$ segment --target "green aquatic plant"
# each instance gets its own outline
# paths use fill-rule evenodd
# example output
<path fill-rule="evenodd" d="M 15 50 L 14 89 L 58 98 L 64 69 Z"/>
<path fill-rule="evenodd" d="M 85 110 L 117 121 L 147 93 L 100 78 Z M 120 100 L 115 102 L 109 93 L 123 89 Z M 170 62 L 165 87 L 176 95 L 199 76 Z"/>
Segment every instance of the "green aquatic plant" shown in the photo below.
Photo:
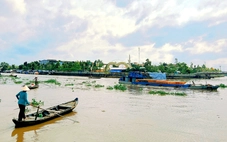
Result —
<path fill-rule="evenodd" d="M 114 84 L 114 89 L 123 91 L 127 90 L 127 89 L 126 85 L 122 84 L 116 84 L 115 86 Z"/>
<path fill-rule="evenodd" d="M 51 83 L 56 85 L 60 85 L 62 84 L 55 79 L 50 79 L 46 81 L 43 82 L 46 83 Z"/>
<path fill-rule="evenodd" d="M 93 86 L 89 83 L 84 84 L 87 86 Z"/>
<path fill-rule="evenodd" d="M 73 86 L 75 84 L 70 83 L 72 84 L 65 84 L 65 86 Z"/>
<path fill-rule="evenodd" d="M 19 84 L 23 83 L 23 81 L 14 81 L 15 84 Z"/>
<path fill-rule="evenodd" d="M 155 91 L 151 90 L 150 92 L 149 90 L 149 94 L 153 94 L 157 95 L 155 94 L 162 95 L 167 95 L 168 93 L 164 91 L 160 91 L 162 90 Z"/>
<path fill-rule="evenodd" d="M 30 82 L 26 82 L 25 85 L 30 85 L 32 83 Z"/>
<path fill-rule="evenodd" d="M 83 81 L 82 83 L 87 86 L 92 86 L 96 88 L 104 87 L 104 85 L 96 84 L 95 85 L 96 81 Z"/>
<path fill-rule="evenodd" d="M 185 96 L 188 95 L 184 92 L 175 92 L 174 95 L 179 96 Z"/>
<path fill-rule="evenodd" d="M 85 81 L 81 82 L 86 86 L 91 86 L 93 85 L 91 84 L 96 82 Z"/>
<path fill-rule="evenodd" d="M 3 84 L 7 84 L 6 83 L 8 79 L 9 78 L 3 78 L 2 81 L 3 79 Z"/>
<path fill-rule="evenodd" d="M 25 109 L 25 113 L 28 113 L 30 110 L 27 106 Z"/>
<path fill-rule="evenodd" d="M 24 81 L 17 80 L 15 79 L 19 79 L 15 77 L 11 77 L 11 80 L 16 84 L 20 84 Z"/>
<path fill-rule="evenodd" d="M 219 86 L 221 88 L 227 88 L 227 85 L 221 83 Z"/>
<path fill-rule="evenodd" d="M 115 89 L 111 86 L 109 86 L 105 89 L 111 90 Z"/>
<path fill-rule="evenodd" d="M 187 94 L 183 92 L 169 92 L 171 93 L 163 91 L 160 90 L 156 91 L 152 90 L 147 93 L 152 94 L 157 95 L 155 94 L 163 96 L 166 95 L 171 95 L 182 96 L 186 96 Z"/>
<path fill-rule="evenodd" d="M 38 101 L 34 99 L 33 98 L 31 104 L 36 107 L 37 106 L 44 105 L 44 102 L 40 100 L 41 101 Z"/>
<path fill-rule="evenodd" d="M 96 84 L 93 86 L 96 88 L 104 87 L 104 85 Z"/>

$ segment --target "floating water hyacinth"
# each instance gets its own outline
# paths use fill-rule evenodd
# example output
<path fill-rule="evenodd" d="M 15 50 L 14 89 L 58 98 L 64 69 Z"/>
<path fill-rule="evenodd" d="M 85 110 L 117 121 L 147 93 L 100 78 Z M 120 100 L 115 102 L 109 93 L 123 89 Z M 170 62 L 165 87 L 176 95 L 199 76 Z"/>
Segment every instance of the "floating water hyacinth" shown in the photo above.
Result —
<path fill-rule="evenodd" d="M 41 101 L 37 101 L 34 99 L 33 98 L 31 103 L 33 106 L 37 106 L 44 105 L 44 102 L 40 100 Z"/>
<path fill-rule="evenodd" d="M 52 83 L 56 85 L 60 85 L 62 84 L 55 79 L 50 79 L 46 81 L 43 82 L 46 83 Z"/>
<path fill-rule="evenodd" d="M 105 89 L 111 90 L 115 89 L 111 86 L 109 86 Z"/>
<path fill-rule="evenodd" d="M 221 83 L 219 86 L 221 88 L 227 88 L 227 85 Z"/>
<path fill-rule="evenodd" d="M 122 84 L 116 84 L 115 86 L 114 84 L 114 89 L 123 91 L 127 90 L 127 89 L 126 85 Z"/>
<path fill-rule="evenodd" d="M 96 84 L 93 86 L 96 88 L 104 87 L 104 85 Z"/>
<path fill-rule="evenodd" d="M 154 91 L 152 90 L 147 93 L 152 94 L 156 95 L 154 94 L 156 94 L 164 96 L 165 95 L 173 95 L 182 96 L 186 96 L 187 94 L 183 92 L 172 92 L 168 93 L 170 92 L 160 91 L 162 90 Z"/>
<path fill-rule="evenodd" d="M 72 84 L 65 84 L 65 86 L 73 86 L 75 84 L 70 83 Z"/>

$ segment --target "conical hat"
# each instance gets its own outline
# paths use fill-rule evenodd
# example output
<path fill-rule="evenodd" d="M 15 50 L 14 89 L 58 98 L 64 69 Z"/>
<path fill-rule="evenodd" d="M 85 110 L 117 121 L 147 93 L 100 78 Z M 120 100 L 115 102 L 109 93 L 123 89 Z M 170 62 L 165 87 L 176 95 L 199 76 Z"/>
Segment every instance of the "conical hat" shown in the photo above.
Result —
<path fill-rule="evenodd" d="M 25 91 L 31 90 L 27 87 L 27 85 L 26 85 L 24 86 L 23 86 L 22 90 Z"/>

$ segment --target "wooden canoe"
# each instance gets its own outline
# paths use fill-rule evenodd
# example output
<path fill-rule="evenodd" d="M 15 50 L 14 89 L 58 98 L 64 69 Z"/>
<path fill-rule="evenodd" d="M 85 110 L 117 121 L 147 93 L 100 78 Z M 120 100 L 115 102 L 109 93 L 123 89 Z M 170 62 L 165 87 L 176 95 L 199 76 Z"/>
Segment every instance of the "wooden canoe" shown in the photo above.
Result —
<path fill-rule="evenodd" d="M 57 105 L 46 109 L 38 108 L 36 112 L 29 114 L 26 115 L 26 119 L 21 121 L 18 121 L 18 119 L 12 119 L 12 120 L 14 123 L 16 128 L 29 126 L 38 124 L 51 120 L 55 118 L 60 117 L 65 114 L 72 112 L 73 109 L 77 106 L 78 102 L 78 98 L 75 98 L 74 100 Z"/>
<path fill-rule="evenodd" d="M 191 85 L 190 84 L 189 89 L 197 89 L 210 90 L 217 90 L 219 87 L 219 85 L 213 85 L 208 84 L 204 85 Z"/>
<path fill-rule="evenodd" d="M 31 85 L 27 87 L 30 89 L 35 89 L 39 87 L 39 85 Z"/>

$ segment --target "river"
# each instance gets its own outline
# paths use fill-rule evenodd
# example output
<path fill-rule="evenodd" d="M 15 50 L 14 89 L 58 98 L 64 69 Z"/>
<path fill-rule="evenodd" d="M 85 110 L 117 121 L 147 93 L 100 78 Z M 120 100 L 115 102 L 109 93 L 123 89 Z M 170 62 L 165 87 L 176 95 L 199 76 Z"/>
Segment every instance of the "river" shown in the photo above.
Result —
<path fill-rule="evenodd" d="M 115 90 L 111 90 L 105 89 L 109 86 L 113 86 L 118 83 L 118 78 L 112 78 L 90 79 L 86 77 L 66 76 L 38 75 L 38 81 L 45 81 L 51 79 L 55 79 L 62 84 L 58 85 L 47 83 L 40 83 L 40 88 L 28 91 L 28 100 L 40 100 L 44 102 L 42 108 L 46 108 L 55 105 L 71 100 L 78 97 L 80 102 L 73 112 L 45 123 L 33 126 L 22 128 L 15 128 L 11 118 L 17 117 L 19 111 L 15 95 L 21 90 L 22 84 L 34 79 L 35 75 L 16 74 L 19 78 L 15 79 L 24 82 L 20 84 L 15 84 L 11 78 L 4 79 L 0 78 L 0 141 L 3 142 L 68 142 L 166 142 L 164 141 L 173 142 L 227 142 L 227 133 L 227 89 L 218 88 L 218 91 L 208 91 L 168 88 L 160 88 L 167 92 L 184 92 L 188 95 L 184 96 L 166 95 L 167 96 L 153 95 L 147 93 L 151 90 L 161 90 L 158 88 L 143 86 L 134 86 L 128 85 L 127 91 Z M 227 85 L 227 77 L 219 77 L 221 78 L 203 79 L 193 79 L 194 83 L 207 83 L 215 85 L 223 83 Z M 36 107 L 28 106 L 29 112 L 36 111 Z M 95 88 L 94 84 L 104 85 L 104 87 Z M 189 82 L 192 80 L 186 80 Z"/>

